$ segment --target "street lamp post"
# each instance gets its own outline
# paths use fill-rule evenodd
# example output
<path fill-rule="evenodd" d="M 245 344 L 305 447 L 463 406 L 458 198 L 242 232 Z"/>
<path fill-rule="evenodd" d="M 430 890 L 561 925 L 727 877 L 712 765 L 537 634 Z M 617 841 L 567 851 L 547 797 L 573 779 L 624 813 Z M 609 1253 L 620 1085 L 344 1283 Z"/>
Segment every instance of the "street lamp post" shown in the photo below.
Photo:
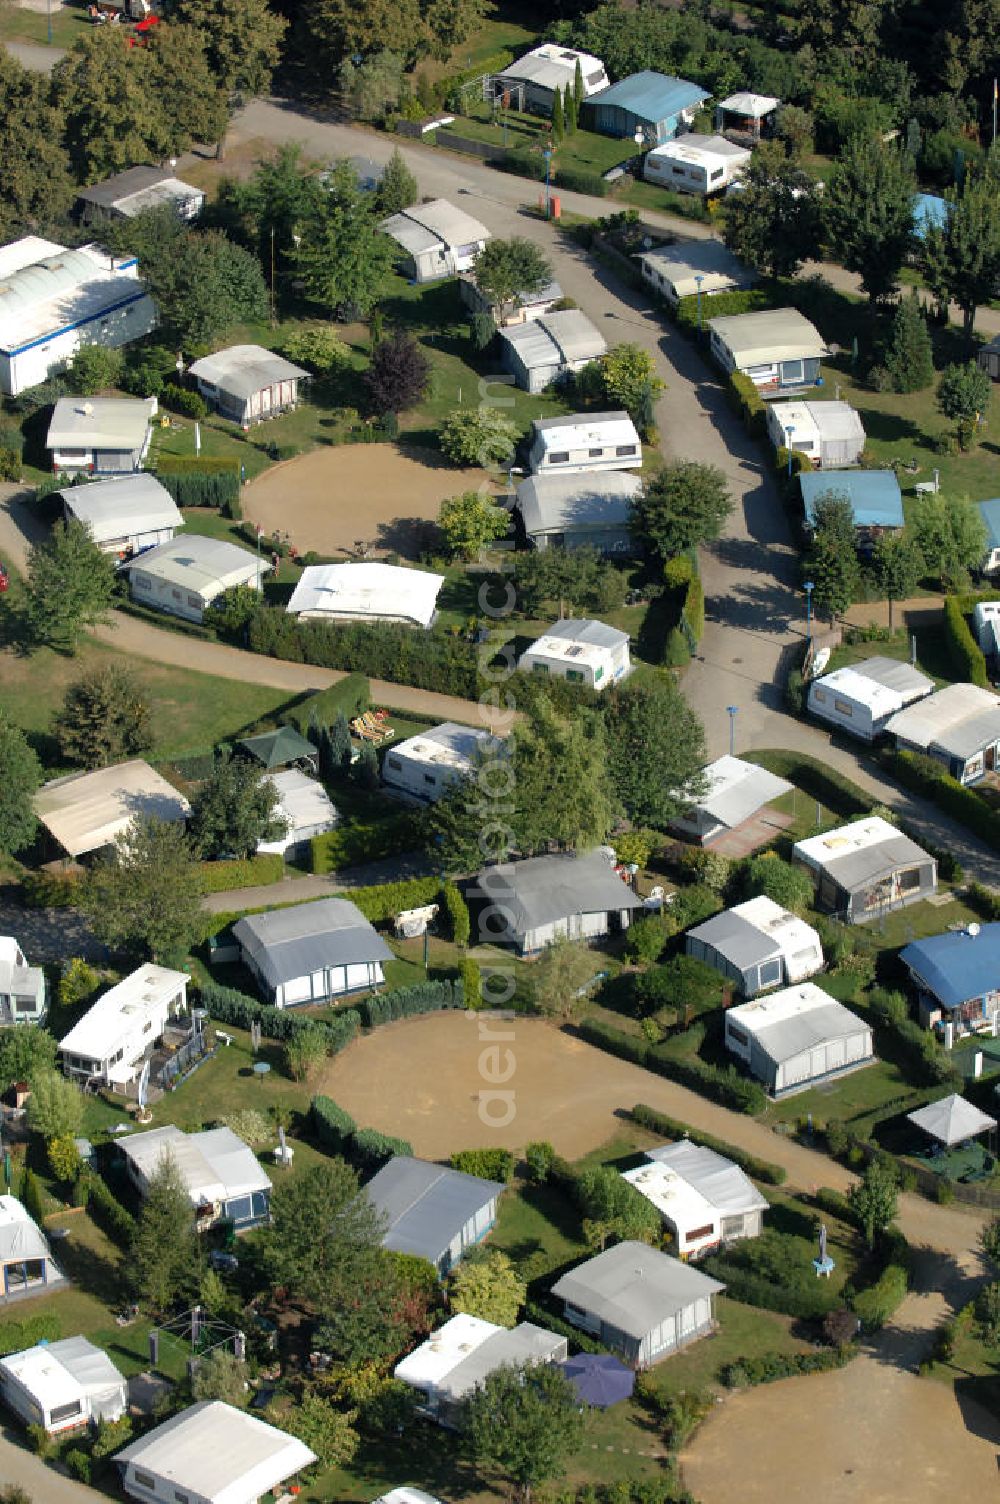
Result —
<path fill-rule="evenodd" d="M 546 173 L 545 180 L 545 215 L 547 220 L 551 217 L 551 198 L 550 189 L 551 173 L 550 171 L 553 152 L 551 144 L 545 147 L 543 152 Z"/>
<path fill-rule="evenodd" d="M 48 0 L 47 7 L 47 42 L 50 47 L 53 41 L 52 20 L 52 0 Z"/>
<path fill-rule="evenodd" d="M 727 710 L 730 720 L 730 744 L 729 748 L 730 756 L 735 756 L 735 726 L 738 707 L 734 705 L 728 705 Z"/>
<path fill-rule="evenodd" d="M 704 274 L 696 274 L 694 279 L 696 283 L 697 291 L 697 317 L 699 335 L 702 330 L 702 286 L 705 279 Z"/>
<path fill-rule="evenodd" d="M 812 630 L 811 626 L 812 618 L 812 611 L 811 607 L 812 593 L 815 587 L 813 580 L 808 580 L 804 582 L 804 589 L 806 594 L 807 610 L 807 640 L 811 643 Z"/>
<path fill-rule="evenodd" d="M 787 456 L 788 456 L 787 467 L 788 478 L 791 478 L 792 472 L 792 437 L 795 431 L 795 425 L 787 425 L 784 430 L 786 438 Z"/>

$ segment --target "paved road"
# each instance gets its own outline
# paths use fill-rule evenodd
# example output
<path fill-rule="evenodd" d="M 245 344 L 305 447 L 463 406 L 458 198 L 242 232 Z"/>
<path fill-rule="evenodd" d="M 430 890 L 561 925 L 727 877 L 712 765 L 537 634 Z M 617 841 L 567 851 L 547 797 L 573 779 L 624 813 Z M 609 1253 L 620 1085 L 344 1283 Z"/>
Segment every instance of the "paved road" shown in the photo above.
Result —
<path fill-rule="evenodd" d="M 10 41 L 6 43 L 6 50 L 28 70 L 50 74 L 56 65 L 66 54 L 65 49 L 27 42 Z"/>

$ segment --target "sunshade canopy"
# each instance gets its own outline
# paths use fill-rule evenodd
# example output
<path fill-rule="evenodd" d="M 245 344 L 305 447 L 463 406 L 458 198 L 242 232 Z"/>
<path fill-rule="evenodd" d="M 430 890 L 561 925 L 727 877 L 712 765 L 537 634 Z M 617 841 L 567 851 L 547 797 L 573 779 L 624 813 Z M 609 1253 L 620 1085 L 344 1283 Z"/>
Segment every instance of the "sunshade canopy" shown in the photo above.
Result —
<path fill-rule="evenodd" d="M 996 1120 L 983 1112 L 957 1094 L 953 1094 L 906 1115 L 908 1120 L 948 1147 L 961 1143 L 997 1126 Z"/>

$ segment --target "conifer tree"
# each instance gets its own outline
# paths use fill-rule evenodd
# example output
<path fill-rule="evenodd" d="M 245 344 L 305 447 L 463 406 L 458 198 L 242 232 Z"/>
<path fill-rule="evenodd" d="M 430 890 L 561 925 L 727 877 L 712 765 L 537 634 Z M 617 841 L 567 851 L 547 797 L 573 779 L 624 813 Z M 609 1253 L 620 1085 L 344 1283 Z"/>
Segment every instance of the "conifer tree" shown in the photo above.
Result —
<path fill-rule="evenodd" d="M 893 317 L 885 359 L 885 366 L 892 381 L 893 390 L 900 393 L 910 393 L 930 387 L 934 377 L 931 339 L 917 293 L 915 289 L 898 303 Z"/>
<path fill-rule="evenodd" d="M 563 140 L 565 117 L 563 103 L 562 89 L 556 88 L 554 94 L 552 120 L 552 139 L 557 144 Z"/>

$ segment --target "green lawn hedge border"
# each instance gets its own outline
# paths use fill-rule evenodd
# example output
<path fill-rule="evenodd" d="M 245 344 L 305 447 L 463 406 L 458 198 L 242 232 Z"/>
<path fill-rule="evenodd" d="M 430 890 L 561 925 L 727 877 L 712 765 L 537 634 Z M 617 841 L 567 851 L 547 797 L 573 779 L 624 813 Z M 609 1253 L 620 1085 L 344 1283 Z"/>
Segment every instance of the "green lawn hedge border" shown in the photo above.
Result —
<path fill-rule="evenodd" d="M 699 1094 L 734 1111 L 756 1116 L 767 1107 L 767 1097 L 763 1087 L 757 1082 L 745 1076 L 734 1066 L 717 1067 L 698 1060 L 682 1060 L 664 1052 L 664 1045 L 650 1045 L 644 1037 L 627 1034 L 600 1020 L 584 1019 L 578 1027 L 578 1033 L 586 1042 L 688 1087 Z"/>
<path fill-rule="evenodd" d="M 271 885 L 282 880 L 285 874 L 285 862 L 280 853 L 260 853 L 252 857 L 230 861 L 205 861 L 198 864 L 203 894 L 238 890 L 248 887 Z"/>
<path fill-rule="evenodd" d="M 817 1351 L 793 1354 L 775 1352 L 737 1358 L 721 1366 L 718 1373 L 719 1380 L 727 1389 L 748 1388 L 790 1377 L 830 1371 L 844 1367 L 857 1356 L 860 1350 L 856 1343 L 849 1343 L 840 1346 Z"/>
<path fill-rule="evenodd" d="M 984 689 L 990 689 L 985 657 L 972 634 L 961 600 L 955 596 L 947 596 L 944 603 L 943 628 L 944 641 L 951 657 L 956 680 L 970 682 Z"/>
<path fill-rule="evenodd" d="M 633 1106 L 630 1116 L 637 1124 L 669 1139 L 686 1138 L 696 1145 L 708 1148 L 730 1159 L 755 1180 L 775 1186 L 781 1186 L 787 1178 L 787 1172 L 783 1166 L 761 1159 L 736 1146 L 696 1129 L 645 1104 L 640 1103 Z"/>

